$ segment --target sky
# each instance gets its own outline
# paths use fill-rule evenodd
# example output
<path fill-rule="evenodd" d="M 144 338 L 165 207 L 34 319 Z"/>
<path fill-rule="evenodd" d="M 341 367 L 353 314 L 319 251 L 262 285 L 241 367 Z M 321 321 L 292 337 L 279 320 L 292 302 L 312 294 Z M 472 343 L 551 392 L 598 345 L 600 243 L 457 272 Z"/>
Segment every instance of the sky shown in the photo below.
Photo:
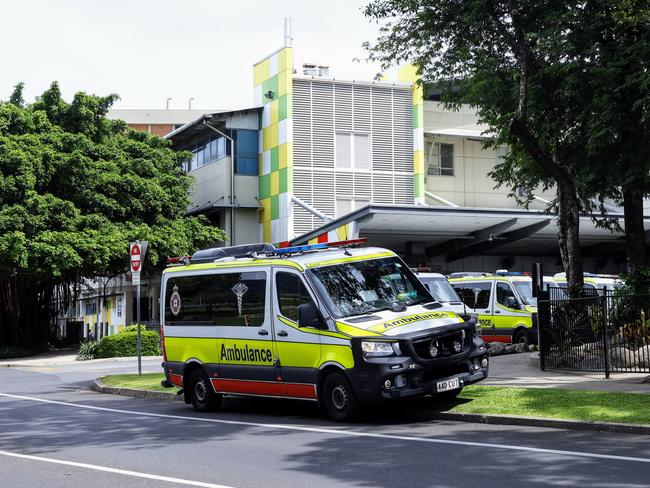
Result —
<path fill-rule="evenodd" d="M 0 5 L 3 27 L 0 31 L 0 99 L 7 100 L 16 82 L 25 82 L 25 100 L 31 102 L 56 79 L 68 101 L 78 91 L 102 95 L 117 93 L 121 98 L 113 108 L 164 109 L 168 97 L 171 109 L 187 109 L 190 96 L 194 98 L 192 109 L 228 109 L 252 106 L 252 65 L 284 44 L 284 17 L 291 17 L 293 25 L 294 64 L 297 69 L 306 61 L 329 65 L 331 76 L 343 79 L 372 79 L 380 70 L 378 65 L 365 62 L 366 55 L 361 43 L 376 39 L 379 27 L 363 16 L 361 8 L 369 0 L 180 0 L 1 0 Z"/>

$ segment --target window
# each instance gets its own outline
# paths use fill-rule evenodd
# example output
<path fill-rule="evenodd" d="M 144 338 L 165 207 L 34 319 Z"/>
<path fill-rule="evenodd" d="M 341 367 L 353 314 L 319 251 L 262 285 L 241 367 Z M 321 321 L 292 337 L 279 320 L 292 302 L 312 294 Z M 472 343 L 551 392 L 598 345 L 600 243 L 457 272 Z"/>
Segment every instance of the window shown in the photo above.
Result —
<path fill-rule="evenodd" d="M 506 306 L 506 302 L 509 297 L 516 299 L 514 292 L 509 284 L 502 282 L 498 282 L 496 288 L 496 301 L 500 304 Z"/>
<path fill-rule="evenodd" d="M 276 276 L 277 295 L 280 312 L 286 317 L 298 323 L 298 309 L 299 305 L 313 302 L 300 276 L 296 274 L 283 272 L 278 272 Z"/>
<path fill-rule="evenodd" d="M 336 132 L 336 168 L 370 169 L 370 139 L 369 134 L 362 133 Z"/>
<path fill-rule="evenodd" d="M 235 273 L 174 277 L 167 281 L 165 297 L 165 320 L 168 325 L 200 325 L 245 326 L 257 327 L 263 325 L 265 317 L 266 272 L 243 272 Z"/>
<path fill-rule="evenodd" d="M 307 275 L 335 318 L 340 318 L 393 309 L 402 312 L 403 307 L 432 301 L 431 296 L 424 286 L 398 257 L 390 257 L 314 268 L 307 271 Z"/>
<path fill-rule="evenodd" d="M 369 204 L 370 200 L 366 198 L 349 198 L 341 197 L 343 198 L 336 197 L 336 217 L 340 217 Z"/>
<path fill-rule="evenodd" d="M 258 175 L 258 132 L 249 130 L 237 130 L 234 135 L 236 142 L 236 167 L 235 172 L 238 174 L 251 175 L 255 176 Z"/>
<path fill-rule="evenodd" d="M 490 301 L 492 282 L 475 282 L 473 283 L 454 283 L 453 286 L 458 293 L 461 299 L 468 307 L 475 308 L 481 308 L 485 309 L 490 307 Z"/>
<path fill-rule="evenodd" d="M 430 142 L 426 145 L 428 146 L 427 155 L 427 175 L 434 176 L 442 175 L 445 176 L 454 176 L 454 148 L 453 144 L 449 144 L 436 142 Z"/>
<path fill-rule="evenodd" d="M 458 302 L 459 298 L 457 294 L 446 278 L 434 278 L 429 280 L 421 279 L 429 289 L 433 297 L 440 302 Z"/>
<path fill-rule="evenodd" d="M 97 312 L 97 306 L 96 302 L 86 302 L 85 305 L 85 315 L 95 315 Z"/>

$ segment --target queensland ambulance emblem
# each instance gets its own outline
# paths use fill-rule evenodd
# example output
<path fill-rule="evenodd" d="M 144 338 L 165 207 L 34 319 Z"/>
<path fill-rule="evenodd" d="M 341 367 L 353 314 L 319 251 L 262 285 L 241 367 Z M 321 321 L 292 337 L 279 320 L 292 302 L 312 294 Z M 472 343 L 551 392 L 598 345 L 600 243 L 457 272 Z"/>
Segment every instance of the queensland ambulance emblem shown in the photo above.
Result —
<path fill-rule="evenodd" d="M 171 294 L 170 301 L 169 306 L 170 304 L 170 309 L 173 315 L 176 316 L 180 313 L 181 305 L 181 298 L 178 292 L 178 287 L 175 285 L 173 288 L 173 293 Z"/>
<path fill-rule="evenodd" d="M 243 283 L 239 282 L 230 289 L 237 296 L 237 301 L 238 315 L 241 316 L 242 310 L 242 303 L 244 294 L 248 291 L 248 287 Z"/>

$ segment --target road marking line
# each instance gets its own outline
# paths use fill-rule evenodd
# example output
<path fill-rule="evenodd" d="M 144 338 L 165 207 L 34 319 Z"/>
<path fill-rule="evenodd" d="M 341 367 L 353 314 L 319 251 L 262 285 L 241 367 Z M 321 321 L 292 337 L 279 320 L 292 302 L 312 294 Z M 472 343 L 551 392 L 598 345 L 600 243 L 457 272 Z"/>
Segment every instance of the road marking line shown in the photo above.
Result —
<path fill-rule="evenodd" d="M 62 460 L 37 456 L 21 454 L 0 450 L 0 455 L 5 456 L 31 460 L 76 467 L 111 473 L 149 479 L 184 485 L 208 488 L 232 488 L 225 485 L 220 485 L 177 478 L 157 475 L 113 468 L 102 466 L 76 462 Z"/>
<path fill-rule="evenodd" d="M 225 425 L 232 425 L 296 431 L 348 436 L 353 437 L 362 437 L 434 444 L 457 445 L 473 447 L 488 448 L 576 457 L 613 460 L 646 463 L 650 464 L 650 458 L 645 458 L 594 453 L 551 449 L 501 444 L 486 443 L 445 439 L 437 439 L 390 434 L 384 434 L 351 430 L 335 429 L 287 424 L 276 424 L 196 417 L 135 411 L 51 400 L 10 394 L 0 393 L 0 397 L 4 397 L 91 410 L 146 417 L 204 422 Z"/>

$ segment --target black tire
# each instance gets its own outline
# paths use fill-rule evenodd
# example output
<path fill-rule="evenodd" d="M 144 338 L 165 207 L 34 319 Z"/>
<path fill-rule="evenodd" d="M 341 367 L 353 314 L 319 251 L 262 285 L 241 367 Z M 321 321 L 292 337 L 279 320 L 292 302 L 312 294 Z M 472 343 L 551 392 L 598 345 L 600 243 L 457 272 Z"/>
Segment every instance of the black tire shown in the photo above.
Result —
<path fill-rule="evenodd" d="M 351 386 L 345 376 L 341 373 L 335 372 L 326 377 L 321 391 L 322 397 L 321 402 L 324 407 L 326 412 L 331 419 L 338 422 L 348 422 L 355 419 L 358 415 L 360 410 L 359 405 Z"/>
<path fill-rule="evenodd" d="M 526 346 L 530 345 L 530 338 L 527 330 L 525 329 L 519 329 L 514 332 L 512 343 L 515 344 L 522 343 L 526 345 Z"/>
<path fill-rule="evenodd" d="M 191 373 L 189 381 L 189 393 L 191 402 L 196 411 L 203 412 L 212 411 L 217 409 L 221 406 L 222 400 L 222 396 L 215 393 L 213 388 L 207 375 L 202 369 L 197 369 Z"/>

